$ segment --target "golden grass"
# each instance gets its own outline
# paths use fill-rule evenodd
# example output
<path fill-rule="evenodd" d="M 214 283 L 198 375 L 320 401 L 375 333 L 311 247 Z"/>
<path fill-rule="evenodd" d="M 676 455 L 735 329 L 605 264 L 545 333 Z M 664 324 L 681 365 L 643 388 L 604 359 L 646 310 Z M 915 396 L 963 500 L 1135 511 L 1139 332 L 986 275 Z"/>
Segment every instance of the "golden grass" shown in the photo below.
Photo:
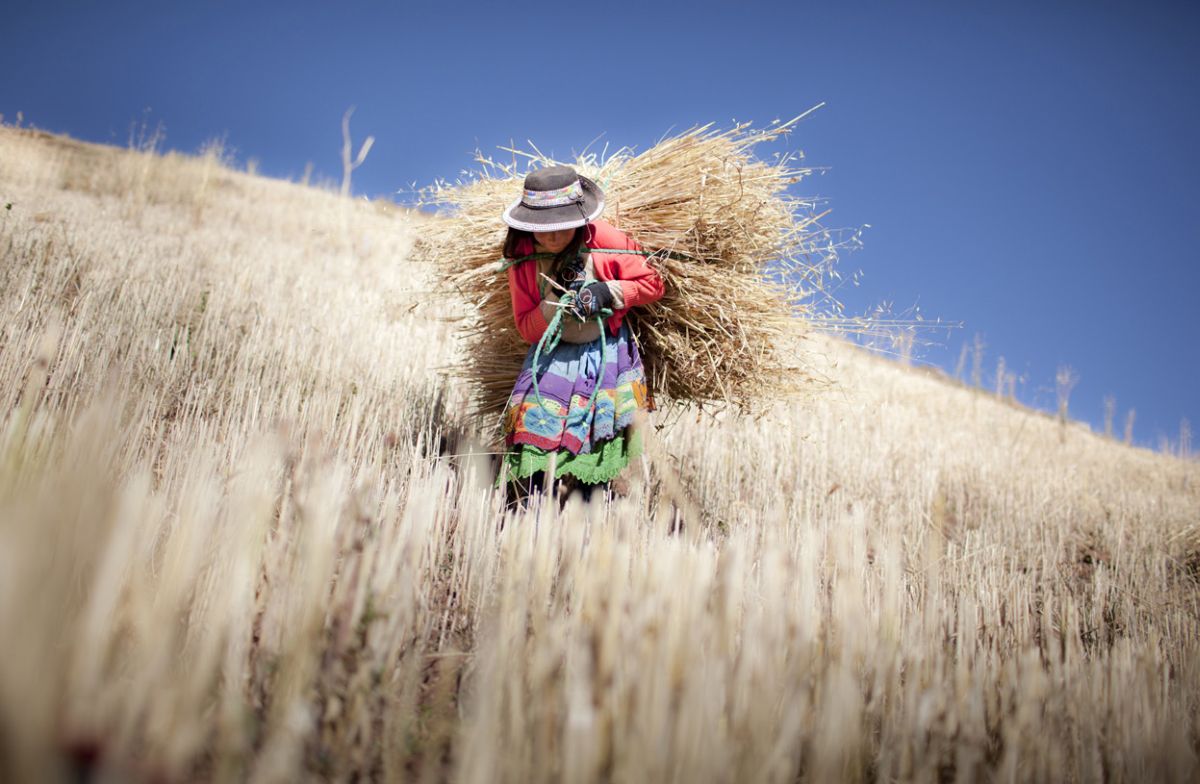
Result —
<path fill-rule="evenodd" d="M 616 502 L 503 514 L 465 411 L 468 390 L 436 372 L 453 359 L 453 330 L 426 294 L 431 270 L 409 259 L 411 240 L 426 224 L 312 190 L 221 170 L 222 196 L 192 218 L 202 161 L 151 159 L 147 188 L 177 197 L 138 202 L 98 181 L 87 191 L 59 187 L 76 162 L 71 143 L 0 129 L 0 235 L 0 640 L 0 780 L 97 780 L 810 781 L 1193 781 L 1200 770 L 1199 466 L 1130 447 L 819 338 L 807 339 L 813 364 L 836 383 L 799 406 L 776 406 L 755 419 L 726 412 L 675 421 L 660 442 L 701 511 L 676 535 L 654 522 L 655 482 Z"/>
<path fill-rule="evenodd" d="M 769 163 L 755 156 L 755 148 L 787 136 L 797 120 L 756 131 L 746 124 L 723 130 L 705 126 L 665 139 L 639 155 L 625 148 L 604 159 L 587 154 L 570 163 L 602 186 L 608 198 L 604 218 L 641 243 L 664 280 L 665 294 L 660 301 L 637 310 L 631 323 L 646 360 L 649 385 L 659 397 L 677 402 L 734 404 L 744 410 L 762 408 L 763 402 L 794 394 L 808 378 L 800 358 L 784 350 L 803 323 L 794 316 L 811 313 L 837 252 L 812 203 L 789 195 L 786 189 L 811 172 L 787 157 Z M 442 286 L 473 305 L 463 326 L 466 359 L 462 366 L 463 379 L 475 388 L 479 414 L 493 421 L 499 417 L 527 349 L 514 327 L 506 279 L 499 265 L 505 229 L 499 214 L 519 193 L 527 166 L 535 168 L 555 163 L 533 149 L 506 166 L 479 156 L 479 171 L 455 184 L 441 184 L 424 191 L 425 199 L 448 216 L 424 230 L 415 254 L 436 264 Z"/>

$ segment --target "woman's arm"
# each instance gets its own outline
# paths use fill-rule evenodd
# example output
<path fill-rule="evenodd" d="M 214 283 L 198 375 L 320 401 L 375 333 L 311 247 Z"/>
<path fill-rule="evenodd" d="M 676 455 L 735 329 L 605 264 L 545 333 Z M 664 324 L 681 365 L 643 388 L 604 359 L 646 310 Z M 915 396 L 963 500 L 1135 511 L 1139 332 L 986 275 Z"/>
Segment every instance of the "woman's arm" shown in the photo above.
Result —
<path fill-rule="evenodd" d="M 659 300 L 664 294 L 663 282 L 658 272 L 651 267 L 644 256 L 632 254 L 595 254 L 604 258 L 597 267 L 600 278 L 607 281 L 610 289 L 614 295 L 614 309 L 618 310 L 647 305 Z"/>
<path fill-rule="evenodd" d="M 611 277 L 619 284 L 621 294 L 620 299 L 624 308 L 631 308 L 650 304 L 663 297 L 664 289 L 661 277 L 649 264 L 644 256 L 629 254 L 623 254 L 616 257 L 614 273 Z"/>
<path fill-rule="evenodd" d="M 507 271 L 508 281 L 514 318 L 518 331 L 526 342 L 535 343 L 539 341 L 547 328 L 549 319 L 553 317 L 553 306 L 540 300 L 535 282 L 531 291 L 527 286 L 529 270 L 526 266 L 532 264 L 536 275 L 536 261 L 531 260 L 510 267 Z"/>
<path fill-rule="evenodd" d="M 661 278 L 641 254 L 596 254 L 604 257 L 603 268 L 597 270 L 599 277 L 614 284 L 610 286 L 616 300 L 615 307 L 621 309 L 647 305 L 661 298 L 664 290 Z M 589 247 L 641 251 L 641 246 L 631 238 L 604 221 L 594 221 L 589 227 Z"/>

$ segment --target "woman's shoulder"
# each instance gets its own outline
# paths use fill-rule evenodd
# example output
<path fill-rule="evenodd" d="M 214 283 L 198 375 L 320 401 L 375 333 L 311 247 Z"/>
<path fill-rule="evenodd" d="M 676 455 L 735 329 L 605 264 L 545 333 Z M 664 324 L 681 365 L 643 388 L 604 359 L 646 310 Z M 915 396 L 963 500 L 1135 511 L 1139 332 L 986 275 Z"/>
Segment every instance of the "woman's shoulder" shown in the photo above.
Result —
<path fill-rule="evenodd" d="M 596 220 L 589 223 L 585 244 L 590 248 L 602 249 L 607 248 L 627 250 L 639 249 L 638 244 L 621 231 L 605 221 Z"/>

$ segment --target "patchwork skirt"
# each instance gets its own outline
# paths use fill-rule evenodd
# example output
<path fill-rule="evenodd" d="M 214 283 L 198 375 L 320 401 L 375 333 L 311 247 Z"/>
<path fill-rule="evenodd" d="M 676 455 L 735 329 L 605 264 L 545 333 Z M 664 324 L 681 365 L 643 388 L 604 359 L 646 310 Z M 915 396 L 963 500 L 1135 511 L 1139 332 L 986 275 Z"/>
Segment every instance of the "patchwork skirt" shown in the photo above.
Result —
<path fill-rule="evenodd" d="M 556 476 L 572 475 L 583 482 L 596 483 L 612 480 L 641 450 L 640 436 L 630 427 L 638 410 L 649 408 L 644 366 L 626 323 L 615 337 L 606 332 L 603 337 L 586 344 L 559 343 L 550 356 L 539 356 L 536 377 L 533 363 L 536 347 L 531 347 L 512 390 L 505 413 L 503 427 L 507 449 L 508 477 L 519 480 L 548 467 L 551 453 L 556 455 Z"/>

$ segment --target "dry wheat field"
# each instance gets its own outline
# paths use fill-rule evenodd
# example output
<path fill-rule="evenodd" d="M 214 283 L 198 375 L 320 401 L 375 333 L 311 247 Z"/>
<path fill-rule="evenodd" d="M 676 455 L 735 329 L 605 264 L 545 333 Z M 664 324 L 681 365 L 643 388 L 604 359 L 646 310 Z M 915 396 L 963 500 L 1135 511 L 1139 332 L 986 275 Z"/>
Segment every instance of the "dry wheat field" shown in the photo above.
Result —
<path fill-rule="evenodd" d="M 494 487 L 485 426 L 464 417 L 465 393 L 445 371 L 455 364 L 454 320 L 463 305 L 430 296 L 427 266 L 410 251 L 428 217 L 232 170 L 215 147 L 198 157 L 99 147 L 28 130 L 0 129 L 0 781 L 452 781 L 459 782 L 1196 781 L 1200 768 L 1200 464 L 1119 443 L 961 385 L 813 336 L 796 344 L 823 383 L 798 400 L 745 414 L 660 411 L 653 465 L 624 499 L 505 512 Z M 669 486 L 683 499 L 681 515 L 665 500 Z"/>

